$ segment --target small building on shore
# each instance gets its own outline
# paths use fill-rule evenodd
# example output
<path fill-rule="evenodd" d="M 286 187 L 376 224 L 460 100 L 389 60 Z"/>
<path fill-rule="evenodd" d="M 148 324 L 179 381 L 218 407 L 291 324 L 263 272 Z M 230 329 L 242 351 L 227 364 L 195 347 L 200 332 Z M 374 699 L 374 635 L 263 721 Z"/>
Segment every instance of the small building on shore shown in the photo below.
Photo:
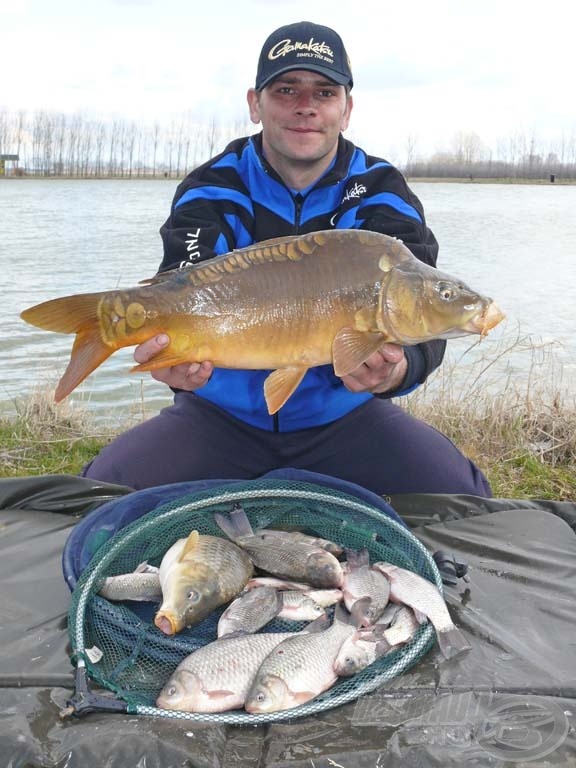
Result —
<path fill-rule="evenodd" d="M 0 177 L 3 177 L 13 175 L 17 175 L 17 171 L 19 158 L 19 155 L 15 154 L 0 154 Z"/>

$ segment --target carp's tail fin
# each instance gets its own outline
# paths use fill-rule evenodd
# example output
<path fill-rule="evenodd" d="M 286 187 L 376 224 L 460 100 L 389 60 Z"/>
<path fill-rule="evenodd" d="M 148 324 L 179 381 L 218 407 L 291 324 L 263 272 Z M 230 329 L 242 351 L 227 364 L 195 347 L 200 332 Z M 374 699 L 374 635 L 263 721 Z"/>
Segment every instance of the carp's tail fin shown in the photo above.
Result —
<path fill-rule="evenodd" d="M 73 346 L 70 360 L 66 370 L 56 387 L 55 398 L 56 402 L 60 402 L 78 386 L 82 381 L 115 351 L 116 347 L 110 346 L 103 341 L 98 314 L 98 305 L 102 294 L 85 294 L 54 299 L 26 309 L 20 315 L 24 321 L 41 329 L 64 333 L 75 333 L 76 337 Z"/>
<path fill-rule="evenodd" d="M 447 629 L 437 632 L 437 637 L 441 652 L 447 660 L 453 658 L 472 649 L 463 633 L 457 627 L 452 627 Z"/>
<path fill-rule="evenodd" d="M 236 503 L 228 516 L 218 512 L 214 512 L 214 520 L 221 530 L 233 541 L 241 540 L 242 538 L 254 536 L 254 531 L 247 515 L 245 511 L 239 503 Z"/>

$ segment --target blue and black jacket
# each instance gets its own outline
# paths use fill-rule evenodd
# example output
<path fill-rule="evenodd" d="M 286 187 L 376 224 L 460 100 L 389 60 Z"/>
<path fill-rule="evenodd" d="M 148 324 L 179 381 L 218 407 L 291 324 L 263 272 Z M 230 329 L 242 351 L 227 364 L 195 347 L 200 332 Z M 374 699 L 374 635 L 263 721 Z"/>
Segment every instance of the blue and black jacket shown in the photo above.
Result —
<path fill-rule="evenodd" d="M 161 271 L 197 262 L 271 238 L 336 228 L 371 230 L 400 238 L 417 258 L 433 267 L 437 263 L 438 245 L 433 233 L 427 227 L 421 203 L 407 185 L 401 173 L 385 160 L 370 156 L 340 136 L 337 156 L 325 174 L 307 190 L 291 191 L 267 162 L 262 153 L 262 135 L 258 135 L 232 141 L 223 152 L 189 174 L 177 188 L 169 218 L 160 230 L 164 247 Z M 269 371 L 215 369 L 209 382 L 195 393 L 247 423 L 266 430 L 293 431 L 321 425 L 340 418 L 372 397 L 387 397 L 405 394 L 422 382 L 442 361 L 446 342 L 434 341 L 405 348 L 409 368 L 401 388 L 385 395 L 348 392 L 329 364 L 309 369 L 297 390 L 275 417 L 268 414 L 263 393 L 263 383 Z"/>

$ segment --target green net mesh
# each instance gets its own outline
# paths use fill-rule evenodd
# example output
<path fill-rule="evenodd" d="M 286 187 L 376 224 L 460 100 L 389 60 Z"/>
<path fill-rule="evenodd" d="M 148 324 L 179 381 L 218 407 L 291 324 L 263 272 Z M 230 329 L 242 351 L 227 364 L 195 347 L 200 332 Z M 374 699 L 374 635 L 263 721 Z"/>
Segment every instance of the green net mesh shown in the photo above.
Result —
<path fill-rule="evenodd" d="M 237 724 L 279 721 L 312 714 L 343 704 L 376 689 L 420 660 L 435 643 L 435 635 L 430 623 L 423 624 L 409 643 L 384 657 L 353 677 L 340 679 L 331 689 L 308 703 L 289 711 L 255 716 L 239 709 L 215 715 L 169 711 L 157 708 L 154 703 L 162 687 L 184 657 L 217 638 L 217 624 L 224 607 L 200 623 L 174 636 L 166 636 L 153 625 L 153 617 L 159 605 L 152 603 L 112 603 L 97 594 L 105 577 L 131 572 L 144 561 L 158 566 L 169 546 L 195 529 L 201 534 L 225 536 L 214 521 L 213 512 L 228 513 L 236 502 L 242 505 L 254 529 L 263 528 L 295 529 L 325 538 L 352 549 L 368 548 L 371 562 L 384 560 L 418 573 L 442 588 L 441 579 L 433 559 L 421 543 L 405 528 L 376 508 L 354 496 L 307 482 L 264 479 L 230 484 L 182 497 L 155 509 L 124 528 L 99 549 L 75 586 L 69 613 L 69 629 L 73 658 L 86 665 L 91 678 L 126 702 L 129 712 L 198 721 Z M 299 631 L 305 624 L 275 619 L 260 631 Z"/>

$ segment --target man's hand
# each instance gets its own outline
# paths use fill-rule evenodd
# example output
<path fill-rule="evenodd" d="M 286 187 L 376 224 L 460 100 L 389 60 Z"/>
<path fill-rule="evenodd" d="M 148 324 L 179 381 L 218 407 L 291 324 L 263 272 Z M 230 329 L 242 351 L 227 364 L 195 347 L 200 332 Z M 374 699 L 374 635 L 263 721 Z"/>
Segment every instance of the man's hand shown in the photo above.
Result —
<path fill-rule="evenodd" d="M 407 368 L 407 361 L 402 347 L 391 343 L 385 343 L 359 367 L 341 378 L 347 389 L 353 392 L 368 392 L 381 394 L 399 388 L 406 374 Z"/>
<path fill-rule="evenodd" d="M 209 362 L 205 361 L 201 363 L 184 363 L 151 371 L 152 377 L 156 380 L 162 382 L 175 389 L 190 391 L 198 389 L 206 384 L 213 372 L 213 365 Z M 145 363 L 150 360 L 168 345 L 170 340 L 168 336 L 163 333 L 135 347 L 134 358 L 137 363 Z"/>

